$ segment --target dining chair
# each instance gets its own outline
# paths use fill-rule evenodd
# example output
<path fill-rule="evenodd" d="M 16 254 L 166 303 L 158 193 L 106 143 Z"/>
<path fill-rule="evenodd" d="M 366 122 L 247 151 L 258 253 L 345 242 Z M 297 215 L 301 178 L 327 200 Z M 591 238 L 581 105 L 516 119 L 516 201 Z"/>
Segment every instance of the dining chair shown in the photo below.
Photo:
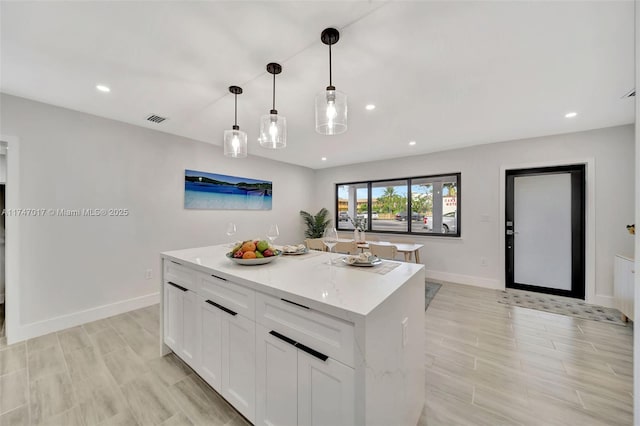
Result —
<path fill-rule="evenodd" d="M 323 240 L 320 238 L 317 238 L 313 239 L 307 239 L 305 240 L 305 244 L 309 250 L 326 251 L 326 247 L 324 244 Z"/>
<path fill-rule="evenodd" d="M 384 245 L 369 243 L 369 251 L 374 255 L 380 258 L 394 260 L 397 254 L 397 247 L 393 245 Z"/>
<path fill-rule="evenodd" d="M 338 253 L 349 254 L 359 254 L 360 252 L 355 241 L 351 240 L 353 241 L 345 242 L 339 242 L 335 245 L 334 252 Z"/>

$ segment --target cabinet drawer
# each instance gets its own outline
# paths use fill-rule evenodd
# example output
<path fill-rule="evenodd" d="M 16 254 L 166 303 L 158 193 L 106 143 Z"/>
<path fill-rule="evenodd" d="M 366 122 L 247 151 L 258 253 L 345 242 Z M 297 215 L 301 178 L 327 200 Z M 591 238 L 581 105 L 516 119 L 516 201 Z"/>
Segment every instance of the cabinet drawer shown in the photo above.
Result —
<path fill-rule="evenodd" d="M 354 366 L 354 325 L 345 321 L 293 303 L 257 292 L 256 293 L 256 321 L 264 326 L 268 331 L 272 330 L 312 349 L 350 366 Z"/>
<path fill-rule="evenodd" d="M 204 299 L 208 299 L 249 319 L 255 319 L 255 291 L 253 290 L 214 276 L 202 274 L 199 279 L 200 283 L 200 288 L 198 292 Z"/>
<path fill-rule="evenodd" d="M 196 272 L 175 262 L 165 259 L 164 262 L 164 281 L 171 282 L 187 289 L 194 291 L 196 290 Z"/>

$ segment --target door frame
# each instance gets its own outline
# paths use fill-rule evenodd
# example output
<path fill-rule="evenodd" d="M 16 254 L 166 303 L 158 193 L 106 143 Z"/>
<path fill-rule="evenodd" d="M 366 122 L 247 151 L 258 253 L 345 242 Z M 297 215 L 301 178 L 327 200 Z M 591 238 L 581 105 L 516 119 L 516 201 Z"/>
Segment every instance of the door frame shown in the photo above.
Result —
<path fill-rule="evenodd" d="M 5 328 L 8 345 L 23 339 L 20 333 L 20 263 L 19 259 L 20 247 L 20 238 L 19 217 L 9 214 L 5 218 Z M 19 208 L 19 139 L 14 136 L 0 134 L 0 140 L 7 143 L 7 180 L 5 188 L 5 210 Z"/>
<path fill-rule="evenodd" d="M 518 169 L 511 169 L 506 171 L 506 188 L 505 197 L 506 201 L 512 200 L 506 203 L 506 219 L 515 220 L 515 214 L 513 210 L 515 206 L 515 178 L 520 177 L 528 177 L 569 174 L 570 183 L 571 256 L 571 283 L 570 290 L 566 290 L 550 287 L 515 282 L 515 269 L 514 250 L 505 250 L 505 266 L 506 284 L 510 284 L 510 288 L 537 292 L 576 298 L 584 300 L 586 293 L 585 268 L 585 241 L 586 169 L 585 164 L 574 164 L 572 165 Z M 505 221 L 505 237 L 517 245 L 516 233 L 513 224 L 508 227 Z M 512 269 L 509 274 L 509 265 Z M 511 231 L 511 236 L 506 235 Z"/>
<path fill-rule="evenodd" d="M 500 289 L 506 290 L 506 263 L 504 254 L 506 250 L 506 236 L 504 231 L 506 203 L 506 171 L 510 170 L 585 164 L 585 188 L 585 301 L 589 303 L 610 307 L 614 306 L 613 297 L 596 295 L 595 286 L 595 266 L 596 262 L 595 249 L 595 157 L 583 158 L 571 158 L 560 160 L 525 163 L 514 163 L 501 165 L 499 179 L 500 194 L 499 199 L 499 219 L 496 231 L 499 235 L 500 253 Z"/>

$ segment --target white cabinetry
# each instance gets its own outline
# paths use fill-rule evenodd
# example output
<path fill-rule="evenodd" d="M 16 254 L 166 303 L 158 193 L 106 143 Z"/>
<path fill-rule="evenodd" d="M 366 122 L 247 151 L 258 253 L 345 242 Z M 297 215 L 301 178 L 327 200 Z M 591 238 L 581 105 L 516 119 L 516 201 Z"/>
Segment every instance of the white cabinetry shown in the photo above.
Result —
<path fill-rule="evenodd" d="M 201 345 L 202 360 L 198 369 L 202 377 L 250 421 L 254 421 L 255 415 L 255 323 L 220 304 L 214 301 L 200 297 L 201 325 L 202 332 Z"/>
<path fill-rule="evenodd" d="M 200 337 L 198 301 L 195 281 L 195 271 L 185 267 L 178 263 L 170 261 L 164 261 L 164 287 L 163 291 L 164 307 L 163 330 L 164 342 L 181 358 L 190 365 L 197 365 L 199 361 L 199 341 Z"/>
<path fill-rule="evenodd" d="M 353 366 L 354 360 L 354 325 L 314 310 L 302 305 L 256 292 L 256 316 L 258 330 L 256 355 L 258 376 L 256 385 L 257 395 L 257 425 L 329 425 L 334 426 L 355 424 L 355 374 Z"/>
<path fill-rule="evenodd" d="M 634 284 L 635 270 L 633 260 L 617 254 L 614 259 L 614 291 L 617 308 L 623 313 L 623 320 L 629 319 L 633 321 L 634 319 Z"/>
<path fill-rule="evenodd" d="M 297 408 L 294 402 L 297 401 L 297 357 L 298 349 L 294 346 L 269 334 L 262 326 L 258 325 L 257 344 L 256 354 L 257 358 L 257 370 L 256 386 L 257 390 L 256 425 L 283 426 L 297 425 Z"/>
<path fill-rule="evenodd" d="M 198 359 L 199 334 L 198 323 L 197 295 L 193 292 L 172 282 L 166 282 L 164 290 L 165 306 L 164 337 L 165 343 L 181 358 L 186 362 L 192 365 L 197 365 Z"/>
<path fill-rule="evenodd" d="M 298 351 L 297 367 L 298 389 L 298 425 L 324 425 L 349 426 L 355 424 L 355 394 L 354 369 L 330 358 L 323 361 L 302 351 Z"/>

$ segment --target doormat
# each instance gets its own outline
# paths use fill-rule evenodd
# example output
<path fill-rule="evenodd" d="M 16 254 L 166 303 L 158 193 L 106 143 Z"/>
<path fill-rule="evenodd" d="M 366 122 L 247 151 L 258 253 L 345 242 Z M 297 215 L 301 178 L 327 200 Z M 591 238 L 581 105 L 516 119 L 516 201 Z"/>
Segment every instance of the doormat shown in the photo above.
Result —
<path fill-rule="evenodd" d="M 436 294 L 439 290 L 441 288 L 442 284 L 437 283 L 433 282 L 425 281 L 425 312 L 428 307 L 431 301 L 432 301 Z"/>
<path fill-rule="evenodd" d="M 526 308 L 584 319 L 605 322 L 623 326 L 628 325 L 621 320 L 621 312 L 617 309 L 588 304 L 581 300 L 566 297 L 544 294 L 514 289 L 509 289 L 499 293 L 498 303 Z"/>

